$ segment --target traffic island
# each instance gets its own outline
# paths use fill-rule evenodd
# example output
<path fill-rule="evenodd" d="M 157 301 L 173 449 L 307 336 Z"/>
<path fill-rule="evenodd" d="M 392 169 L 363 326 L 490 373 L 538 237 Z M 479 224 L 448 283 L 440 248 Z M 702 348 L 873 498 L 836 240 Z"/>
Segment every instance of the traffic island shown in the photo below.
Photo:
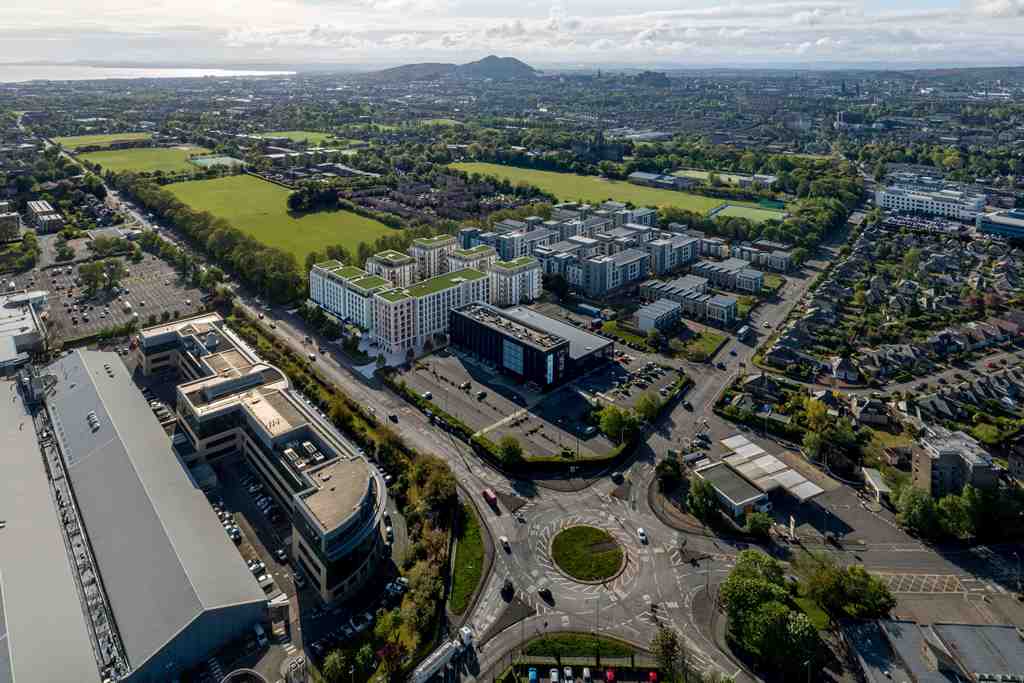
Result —
<path fill-rule="evenodd" d="M 563 574 L 576 581 L 584 583 L 602 583 L 617 577 L 625 568 L 627 556 L 622 546 L 609 532 L 593 526 L 579 525 L 564 529 L 554 536 L 551 543 L 550 554 L 554 564 Z"/>

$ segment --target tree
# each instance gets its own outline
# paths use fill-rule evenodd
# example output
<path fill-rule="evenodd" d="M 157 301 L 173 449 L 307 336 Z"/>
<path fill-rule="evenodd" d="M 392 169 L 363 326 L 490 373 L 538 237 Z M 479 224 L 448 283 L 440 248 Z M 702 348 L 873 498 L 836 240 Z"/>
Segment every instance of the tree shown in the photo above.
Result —
<path fill-rule="evenodd" d="M 499 440 L 498 451 L 504 464 L 510 464 L 518 462 L 522 459 L 523 453 L 522 447 L 518 439 L 510 435 L 506 435 Z"/>
<path fill-rule="evenodd" d="M 380 659 L 386 673 L 390 679 L 397 674 L 400 670 L 402 660 L 408 655 L 408 649 L 401 641 L 393 640 L 389 640 L 377 651 L 377 655 Z"/>
<path fill-rule="evenodd" d="M 79 276 L 88 296 L 94 294 L 102 287 L 104 280 L 104 268 L 101 260 L 96 262 L 84 263 L 79 266 Z"/>
<path fill-rule="evenodd" d="M 103 272 L 106 277 L 105 286 L 107 289 L 111 289 L 119 284 L 123 278 L 127 275 L 127 269 L 120 258 L 108 258 L 102 262 L 102 266 Z"/>
<path fill-rule="evenodd" d="M 639 397 L 635 409 L 636 413 L 644 422 L 652 423 L 658 416 L 661 410 L 663 403 L 659 397 L 652 393 L 646 393 Z"/>
<path fill-rule="evenodd" d="M 621 409 L 614 405 L 608 404 L 597 412 L 598 421 L 601 431 L 615 443 L 624 443 L 631 437 L 637 426 L 636 419 L 632 413 Z"/>
<path fill-rule="evenodd" d="M 674 683 L 677 679 L 680 672 L 680 661 L 682 657 L 683 648 L 675 631 L 662 626 L 651 640 L 650 649 L 657 659 L 659 667 L 665 680 L 670 683 Z"/>
<path fill-rule="evenodd" d="M 375 656 L 372 647 L 369 643 L 364 643 L 356 653 L 354 660 L 354 664 L 359 671 L 366 676 L 372 673 L 375 663 Z"/>
<path fill-rule="evenodd" d="M 660 490 L 664 492 L 671 491 L 678 487 L 682 480 L 682 472 L 680 464 L 675 458 L 665 458 L 659 461 L 655 469 L 658 480 Z"/>
<path fill-rule="evenodd" d="M 404 619 L 400 609 L 395 609 L 389 610 L 381 610 L 378 614 L 377 621 L 374 628 L 374 634 L 377 639 L 383 641 L 396 640 L 399 636 L 400 630 L 404 622 Z"/>
<path fill-rule="evenodd" d="M 770 536 L 770 532 L 774 522 L 769 514 L 762 512 L 756 511 L 747 515 L 746 522 L 746 532 L 752 535 L 767 540 Z"/>
<path fill-rule="evenodd" d="M 430 463 L 428 473 L 421 492 L 421 499 L 426 510 L 433 515 L 438 516 L 447 511 L 455 502 L 457 498 L 457 486 L 455 478 L 451 470 L 446 463 L 436 458 L 431 458 L 426 462 Z"/>
<path fill-rule="evenodd" d="M 975 534 L 970 505 L 963 495 L 948 495 L 939 500 L 937 513 L 939 517 L 940 526 L 945 534 L 958 538 L 967 538 Z"/>
<path fill-rule="evenodd" d="M 827 406 L 821 401 L 808 397 L 804 403 L 804 407 L 805 417 L 809 430 L 818 433 L 824 432 L 830 426 Z"/>
<path fill-rule="evenodd" d="M 706 523 L 715 522 L 719 513 L 717 505 L 717 496 L 711 483 L 695 475 L 691 478 L 687 501 L 687 506 L 692 514 Z"/>
<path fill-rule="evenodd" d="M 350 676 L 349 671 L 352 665 L 348 657 L 347 653 L 341 650 L 334 650 L 328 654 L 324 660 L 322 667 L 322 676 L 327 683 L 341 683 L 349 680 Z"/>
<path fill-rule="evenodd" d="M 913 486 L 905 486 L 897 498 L 896 507 L 898 511 L 897 520 L 900 524 L 921 536 L 927 538 L 934 538 L 940 529 L 939 518 L 934 501 L 928 493 Z"/>
<path fill-rule="evenodd" d="M 661 348 L 664 338 L 660 330 L 653 328 L 647 332 L 647 341 L 650 346 L 655 349 Z"/>

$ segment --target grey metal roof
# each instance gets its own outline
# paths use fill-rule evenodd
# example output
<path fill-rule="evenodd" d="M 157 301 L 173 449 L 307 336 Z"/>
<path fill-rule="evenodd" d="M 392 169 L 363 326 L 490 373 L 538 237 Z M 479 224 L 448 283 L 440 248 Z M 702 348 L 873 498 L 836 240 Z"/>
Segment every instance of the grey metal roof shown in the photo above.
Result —
<path fill-rule="evenodd" d="M 756 500 L 764 496 L 762 492 L 727 465 L 723 463 L 719 463 L 697 471 L 700 477 L 708 481 L 725 497 L 735 506 L 741 506 L 751 501 Z"/>
<path fill-rule="evenodd" d="M 945 646 L 960 662 L 966 671 L 991 674 L 1010 674 L 1021 675 L 1024 671 L 1024 642 L 1014 625 L 976 625 L 945 623 L 935 623 L 931 627 Z"/>
<path fill-rule="evenodd" d="M 569 356 L 575 361 L 600 349 L 613 345 L 612 341 L 585 331 L 585 330 L 544 315 L 525 307 L 518 306 L 500 310 L 500 314 L 545 332 L 557 335 L 570 342 Z"/>
<path fill-rule="evenodd" d="M 21 400 L 14 395 L 14 382 L 0 382 L 0 516 L 6 523 L 0 534 L 0 683 L 47 681 L 57 683 L 99 683 L 98 667 L 90 642 L 84 616 L 60 528 L 56 509 L 31 420 Z"/>
<path fill-rule="evenodd" d="M 194 488 L 170 448 L 170 442 L 116 354 L 79 350 L 54 363 L 48 370 L 57 381 L 47 404 L 57 437 L 68 464 L 69 474 L 129 663 L 136 669 L 205 611 L 244 603 L 265 602 L 264 594 L 223 531 L 202 492 Z M 94 412 L 99 426 L 92 430 L 86 416 Z"/>

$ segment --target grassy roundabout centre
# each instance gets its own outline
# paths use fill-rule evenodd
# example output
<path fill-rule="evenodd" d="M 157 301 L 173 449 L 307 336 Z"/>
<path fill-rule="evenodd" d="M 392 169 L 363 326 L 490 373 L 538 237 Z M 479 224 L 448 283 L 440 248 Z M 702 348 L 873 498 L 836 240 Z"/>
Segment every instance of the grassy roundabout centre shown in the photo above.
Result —
<path fill-rule="evenodd" d="M 623 549 L 609 533 L 601 529 L 589 526 L 573 526 L 563 530 L 554 537 L 551 547 L 552 559 L 563 572 L 580 581 L 601 581 L 612 577 L 618 573 L 624 560 Z"/>

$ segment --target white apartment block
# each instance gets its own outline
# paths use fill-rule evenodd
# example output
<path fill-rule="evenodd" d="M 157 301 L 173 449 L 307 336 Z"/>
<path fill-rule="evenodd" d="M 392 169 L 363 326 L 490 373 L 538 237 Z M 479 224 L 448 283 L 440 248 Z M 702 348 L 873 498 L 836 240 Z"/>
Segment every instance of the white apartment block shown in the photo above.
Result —
<path fill-rule="evenodd" d="M 487 273 L 469 269 L 465 269 L 426 280 L 406 289 L 393 289 L 377 292 L 373 298 L 375 324 L 373 330 L 373 338 L 381 352 L 386 354 L 403 353 L 420 348 L 435 335 L 447 335 L 450 310 L 475 302 L 491 303 L 491 280 Z"/>
<path fill-rule="evenodd" d="M 416 258 L 394 250 L 388 250 L 374 255 L 366 261 L 366 270 L 371 274 L 379 276 L 389 281 L 393 287 L 409 287 L 417 281 L 418 277 Z"/>
<path fill-rule="evenodd" d="M 310 272 L 309 281 L 311 301 L 336 319 L 349 322 L 368 330 L 374 327 L 374 311 L 373 296 L 377 293 L 391 288 L 391 283 L 379 275 L 374 275 L 353 266 L 345 266 L 336 260 L 314 265 Z"/>
<path fill-rule="evenodd" d="M 439 235 L 432 237 L 415 239 L 408 253 L 415 259 L 419 280 L 425 280 L 438 276 L 448 272 L 448 259 L 458 247 L 456 237 L 448 235 Z"/>
<path fill-rule="evenodd" d="M 493 264 L 490 270 L 492 303 L 499 306 L 509 306 L 536 300 L 542 293 L 542 268 L 540 262 L 532 256 L 527 256 L 511 261 L 499 261 Z"/>
<path fill-rule="evenodd" d="M 488 245 L 478 245 L 469 249 L 456 249 L 448 258 L 450 272 L 467 269 L 486 271 L 499 260 L 494 248 Z"/>
<path fill-rule="evenodd" d="M 876 191 L 875 200 L 878 206 L 887 210 L 937 216 L 964 221 L 973 221 L 979 212 L 983 211 L 987 200 L 984 195 L 972 194 L 955 190 L 919 191 L 899 186 L 892 186 Z"/>

